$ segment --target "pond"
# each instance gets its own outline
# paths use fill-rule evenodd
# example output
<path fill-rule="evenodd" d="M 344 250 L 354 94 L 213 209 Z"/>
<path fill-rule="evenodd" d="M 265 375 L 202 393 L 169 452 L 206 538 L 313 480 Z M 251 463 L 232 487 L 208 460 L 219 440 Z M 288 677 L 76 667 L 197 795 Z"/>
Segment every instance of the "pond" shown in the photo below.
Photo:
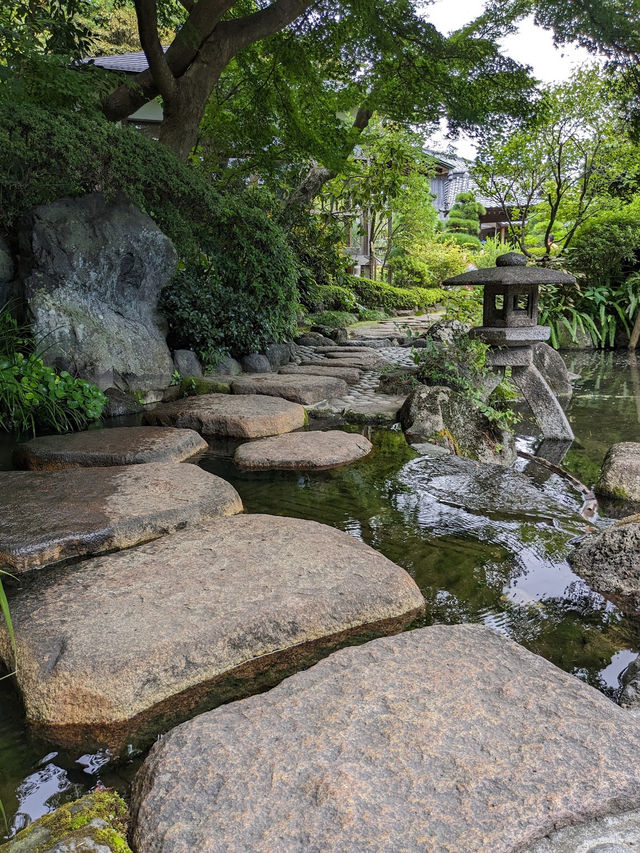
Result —
<path fill-rule="evenodd" d="M 400 430 L 369 430 L 375 449 L 373 456 L 346 468 L 312 474 L 289 472 L 246 474 L 237 470 L 228 457 L 229 445 L 214 444 L 199 464 L 235 484 L 247 511 L 296 516 L 330 524 L 366 542 L 411 572 L 427 600 L 426 616 L 419 624 L 481 622 L 494 627 L 615 699 L 621 674 L 640 646 L 640 623 L 635 614 L 622 612 L 573 573 L 565 558 L 573 539 L 610 522 L 603 517 L 585 518 L 580 514 L 583 498 L 567 481 L 538 463 L 520 459 L 515 470 L 500 473 L 453 458 L 420 458 L 406 443 Z M 20 704 L 8 681 L 0 682 L 0 795 L 12 832 L 101 782 L 125 791 L 141 759 L 114 768 L 104 755 L 80 755 L 54 751 L 28 737 Z M 592 485 L 608 446 L 622 440 L 640 441 L 640 371 L 637 363 L 625 353 L 578 353 L 565 356 L 569 369 L 580 376 L 568 412 L 576 437 L 562 464 L 588 485 Z M 625 513 L 624 507 L 610 503 L 599 508 L 610 517 Z M 518 440 L 522 449 L 534 450 L 538 439 L 523 434 Z M 10 447 L 6 443 L 0 464 L 9 465 Z"/>

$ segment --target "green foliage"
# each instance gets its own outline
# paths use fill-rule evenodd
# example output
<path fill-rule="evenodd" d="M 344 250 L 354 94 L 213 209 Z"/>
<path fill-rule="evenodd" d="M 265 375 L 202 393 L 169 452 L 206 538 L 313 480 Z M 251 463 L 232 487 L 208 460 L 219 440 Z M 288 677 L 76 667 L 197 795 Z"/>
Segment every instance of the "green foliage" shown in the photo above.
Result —
<path fill-rule="evenodd" d="M 412 349 L 412 357 L 418 368 L 416 376 L 419 382 L 428 385 L 441 385 L 451 388 L 461 394 L 493 424 L 500 429 L 511 429 L 518 421 L 518 417 L 509 404 L 518 396 L 508 380 L 503 379 L 488 400 L 484 384 L 490 372 L 486 364 L 486 357 L 490 347 L 480 341 L 462 335 L 455 338 L 452 343 L 440 343 L 428 338 L 426 347 Z"/>
<path fill-rule="evenodd" d="M 357 308 L 357 302 L 354 292 L 348 288 L 336 285 L 327 285 L 317 289 L 318 298 L 326 310 L 334 310 L 351 312 Z"/>
<path fill-rule="evenodd" d="M 484 207 L 477 202 L 473 192 L 462 192 L 457 195 L 453 206 L 449 212 L 445 224 L 445 232 L 451 239 L 459 244 L 479 249 L 480 245 L 479 237 L 480 231 L 480 216 L 485 213 Z"/>
<path fill-rule="evenodd" d="M 369 308 L 380 308 L 386 311 L 404 309 L 427 308 L 437 303 L 443 297 L 443 291 L 438 288 L 401 288 L 390 285 L 383 282 L 375 281 L 362 277 L 352 277 L 350 279 L 351 286 L 361 304 Z"/>
<path fill-rule="evenodd" d="M 444 311 L 443 320 L 456 320 L 474 326 L 482 326 L 483 306 L 483 286 L 477 286 L 471 287 L 465 286 L 446 288 L 443 300 Z"/>
<path fill-rule="evenodd" d="M 17 653 L 15 635 L 8 600 L 2 582 L 2 576 L 12 576 L 0 569 L 0 612 L 4 620 L 9 636 L 13 660 L 13 666 L 12 670 L 9 674 L 2 676 L 1 680 L 14 674 L 17 670 Z M 7 833 L 9 830 L 5 812 L 1 800 L 0 803 L 0 813 L 3 819 Z"/>
<path fill-rule="evenodd" d="M 495 267 L 497 257 L 503 254 L 511 252 L 519 252 L 519 248 L 516 243 L 508 242 L 502 243 L 499 237 L 487 237 L 481 244 L 480 250 L 474 254 L 473 262 L 479 269 Z"/>
<path fill-rule="evenodd" d="M 605 211 L 584 224 L 577 232 L 567 255 L 567 264 L 573 273 L 584 278 L 590 287 L 616 287 L 623 283 L 631 272 L 640 266 L 640 200 L 619 210 Z"/>
<path fill-rule="evenodd" d="M 85 380 L 74 378 L 66 370 L 59 373 L 44 364 L 42 358 L 6 308 L 0 312 L 0 428 L 8 432 L 22 433 L 44 431 L 66 432 L 83 429 L 91 422 L 99 419 L 106 401 L 105 395 L 96 387 Z"/>
<path fill-rule="evenodd" d="M 360 308 L 358 314 L 360 321 L 370 322 L 374 322 L 384 320 L 388 315 L 384 311 L 380 310 L 364 308 Z"/>
<path fill-rule="evenodd" d="M 358 316 L 344 311 L 334 310 L 328 310 L 320 312 L 309 314 L 304 322 L 309 325 L 322 325 L 333 328 L 339 328 L 355 324 L 358 320 Z"/>

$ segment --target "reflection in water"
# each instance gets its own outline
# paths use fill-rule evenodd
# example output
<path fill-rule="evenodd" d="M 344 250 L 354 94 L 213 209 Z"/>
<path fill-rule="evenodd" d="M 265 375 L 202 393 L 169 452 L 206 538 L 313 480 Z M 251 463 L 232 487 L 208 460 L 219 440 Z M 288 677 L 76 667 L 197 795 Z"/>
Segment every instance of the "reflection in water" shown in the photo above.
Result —
<path fill-rule="evenodd" d="M 584 497 L 562 478 L 542 466 L 520 460 L 514 472 L 470 464 L 466 460 L 416 457 L 399 431 L 373 431 L 375 454 L 347 468 L 311 474 L 290 472 L 242 473 L 222 454 L 229 448 L 215 445 L 200 465 L 232 482 L 239 491 L 247 511 L 294 516 L 331 524 L 372 546 L 411 572 L 426 598 L 427 612 L 422 623 L 484 622 L 614 697 L 618 689 L 618 678 L 640 645 L 639 620 L 623 613 L 574 574 L 566 560 L 572 539 L 609 522 L 596 516 L 588 521 L 579 515 Z M 29 740 L 23 724 L 24 712 L 6 682 L 0 682 L 0 796 L 16 827 L 82 792 L 98 782 L 123 789 L 136 768 L 135 763 L 119 768 L 103 766 L 105 755 L 45 754 L 49 749 Z M 578 437 L 563 462 L 587 486 L 592 486 L 607 448 L 616 441 L 640 440 L 640 380 L 638 367 L 619 354 L 570 354 L 568 368 L 581 376 L 567 414 Z M 534 435 L 521 441 L 531 451 L 540 441 Z"/>

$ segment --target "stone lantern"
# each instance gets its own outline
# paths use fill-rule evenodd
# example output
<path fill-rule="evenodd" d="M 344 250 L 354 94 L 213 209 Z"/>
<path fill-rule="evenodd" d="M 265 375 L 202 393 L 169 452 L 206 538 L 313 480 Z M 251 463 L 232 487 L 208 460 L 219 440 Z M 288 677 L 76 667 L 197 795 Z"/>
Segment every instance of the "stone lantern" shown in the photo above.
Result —
<path fill-rule="evenodd" d="M 504 373 L 504 368 L 511 367 L 512 379 L 528 402 L 545 438 L 573 441 L 574 436 L 563 410 L 554 393 L 533 363 L 533 346 L 548 339 L 550 335 L 549 327 L 538 325 L 538 291 L 540 284 L 575 284 L 574 276 L 551 269 L 526 266 L 526 257 L 517 253 L 508 253 L 497 257 L 495 268 L 475 270 L 447 279 L 442 286 L 479 285 L 484 286 L 483 315 L 483 326 L 472 329 L 470 335 L 492 346 L 486 362 Z"/>

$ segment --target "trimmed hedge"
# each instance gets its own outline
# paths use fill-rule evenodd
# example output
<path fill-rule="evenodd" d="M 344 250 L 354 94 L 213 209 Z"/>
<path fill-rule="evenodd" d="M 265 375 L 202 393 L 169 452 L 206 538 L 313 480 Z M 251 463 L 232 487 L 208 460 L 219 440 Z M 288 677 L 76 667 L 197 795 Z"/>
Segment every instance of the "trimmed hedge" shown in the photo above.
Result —
<path fill-rule="evenodd" d="M 417 308 L 427 308 L 435 304 L 442 299 L 445 294 L 441 288 L 399 288 L 385 283 L 365 278 L 350 276 L 350 285 L 357 298 L 359 303 L 368 308 L 379 308 L 387 311 L 392 310 L 409 310 Z"/>

